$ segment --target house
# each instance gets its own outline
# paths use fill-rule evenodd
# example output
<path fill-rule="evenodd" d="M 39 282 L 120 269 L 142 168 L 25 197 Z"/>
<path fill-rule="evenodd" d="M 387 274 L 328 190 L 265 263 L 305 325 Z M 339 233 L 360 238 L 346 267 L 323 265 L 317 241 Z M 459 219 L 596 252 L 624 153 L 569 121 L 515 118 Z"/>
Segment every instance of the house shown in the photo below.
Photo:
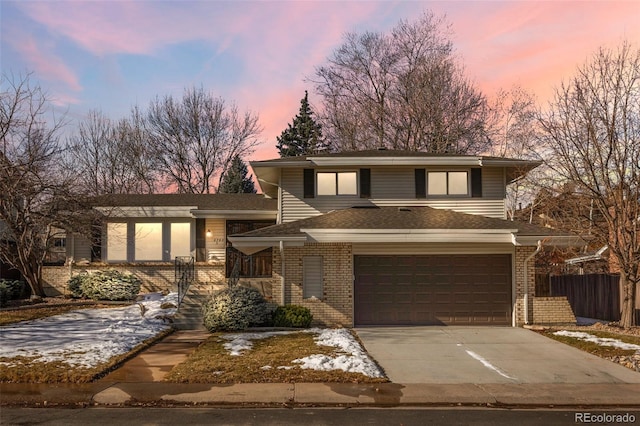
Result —
<path fill-rule="evenodd" d="M 220 283 L 239 264 L 241 282 L 260 288 L 275 303 L 308 306 L 317 321 L 329 325 L 352 326 L 434 324 L 459 325 L 520 325 L 534 319 L 535 269 L 533 258 L 543 246 L 584 244 L 580 238 L 557 230 L 506 220 L 506 186 L 540 164 L 536 162 L 492 157 L 381 150 L 371 150 L 295 157 L 250 162 L 263 194 L 170 195 L 124 196 L 100 207 L 108 219 L 103 232 L 101 260 L 105 265 L 116 264 L 128 268 L 144 268 L 150 281 L 161 267 L 171 268 L 171 258 L 187 254 L 195 255 L 197 279 Z"/>

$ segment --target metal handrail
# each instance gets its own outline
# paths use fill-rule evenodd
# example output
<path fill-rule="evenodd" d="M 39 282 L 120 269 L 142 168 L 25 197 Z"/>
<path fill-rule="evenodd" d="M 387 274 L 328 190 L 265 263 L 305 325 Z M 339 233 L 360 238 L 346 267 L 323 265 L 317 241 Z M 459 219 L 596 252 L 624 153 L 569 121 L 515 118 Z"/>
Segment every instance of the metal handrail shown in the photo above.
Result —
<path fill-rule="evenodd" d="M 179 256 L 175 258 L 174 279 L 178 288 L 178 305 L 180 305 L 189 288 L 190 284 L 193 282 L 195 273 L 195 261 L 193 257 L 189 256 Z"/>
<path fill-rule="evenodd" d="M 228 280 L 228 287 L 230 288 L 234 287 L 238 283 L 240 275 L 240 269 L 241 259 L 242 258 L 238 257 L 235 262 L 232 270 Z"/>

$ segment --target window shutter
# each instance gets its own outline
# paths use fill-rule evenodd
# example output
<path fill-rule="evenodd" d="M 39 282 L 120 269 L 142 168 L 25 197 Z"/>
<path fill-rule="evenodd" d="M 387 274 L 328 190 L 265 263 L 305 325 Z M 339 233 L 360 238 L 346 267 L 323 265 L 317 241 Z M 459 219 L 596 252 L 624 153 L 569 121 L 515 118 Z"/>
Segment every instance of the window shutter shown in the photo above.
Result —
<path fill-rule="evenodd" d="M 482 197 L 482 170 L 479 168 L 471 168 L 471 197 Z"/>
<path fill-rule="evenodd" d="M 315 192 L 314 169 L 304 169 L 303 174 L 304 172 L 304 193 L 303 198 L 314 198 Z"/>
<path fill-rule="evenodd" d="M 196 221 L 196 261 L 202 262 L 207 260 L 206 245 L 206 219 L 202 218 L 197 218 Z"/>
<path fill-rule="evenodd" d="M 315 297 L 319 299 L 323 298 L 323 256 L 303 256 L 303 298 Z"/>
<path fill-rule="evenodd" d="M 360 198 L 370 198 L 371 196 L 370 169 L 360 169 Z"/>
<path fill-rule="evenodd" d="M 426 173 L 425 169 L 415 169 L 415 188 L 416 198 L 426 198 Z"/>

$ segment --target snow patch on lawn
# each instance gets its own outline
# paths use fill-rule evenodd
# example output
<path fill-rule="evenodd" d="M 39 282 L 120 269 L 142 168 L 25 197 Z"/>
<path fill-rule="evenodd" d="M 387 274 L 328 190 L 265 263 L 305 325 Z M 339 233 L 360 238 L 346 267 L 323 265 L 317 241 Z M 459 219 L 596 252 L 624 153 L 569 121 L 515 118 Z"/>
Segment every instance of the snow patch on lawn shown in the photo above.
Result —
<path fill-rule="evenodd" d="M 252 350 L 253 346 L 253 340 L 257 340 L 269 338 L 274 336 L 290 334 L 293 332 L 287 331 L 280 331 L 276 332 L 267 332 L 245 333 L 238 333 L 228 334 L 221 336 L 224 340 L 229 340 L 229 342 L 223 344 L 223 347 L 229 351 L 231 356 L 241 356 L 244 351 Z"/>
<path fill-rule="evenodd" d="M 620 349 L 629 350 L 633 350 L 640 351 L 640 345 L 638 345 L 622 342 L 621 340 L 610 338 L 606 338 L 598 337 L 589 333 L 572 331 L 562 330 L 553 333 L 556 335 L 576 338 L 578 339 L 598 344 L 598 345 L 615 347 Z"/>
<path fill-rule="evenodd" d="M 252 349 L 254 340 L 265 339 L 275 336 L 303 332 L 319 335 L 314 339 L 318 345 L 334 347 L 345 353 L 335 357 L 317 354 L 294 360 L 295 364 L 300 364 L 300 368 L 328 371 L 333 370 L 361 373 L 370 377 L 384 377 L 382 372 L 348 330 L 344 329 L 324 329 L 315 328 L 303 331 L 286 331 L 226 334 L 220 337 L 229 341 L 222 345 L 233 356 L 241 356 L 244 352 Z M 277 369 L 291 369 L 293 366 L 278 366 Z M 261 369 L 268 370 L 273 367 L 264 365 Z"/>
<path fill-rule="evenodd" d="M 319 332 L 319 336 L 314 339 L 319 345 L 339 348 L 345 354 L 334 357 L 318 354 L 294 360 L 293 362 L 300 364 L 301 368 L 327 371 L 332 370 L 341 370 L 347 372 L 351 372 L 360 373 L 370 377 L 384 377 L 383 373 L 362 348 L 360 344 L 356 341 L 349 331 L 345 329 L 329 329 L 323 330 L 315 329 L 311 332 Z"/>
<path fill-rule="evenodd" d="M 170 324 L 166 323 L 163 318 L 175 314 L 176 308 L 161 309 L 162 304 L 169 303 L 178 306 L 178 296 L 175 292 L 163 297 L 160 293 L 148 294 L 138 303 L 119 308 L 95 309 L 85 309 L 73 311 L 65 314 L 0 327 L 0 358 L 13 358 L 18 356 L 35 357 L 42 362 L 64 361 L 73 367 L 92 368 L 118 355 L 126 353 L 142 342 L 170 328 Z M 10 366 L 14 364 L 9 360 L 0 364 Z"/>

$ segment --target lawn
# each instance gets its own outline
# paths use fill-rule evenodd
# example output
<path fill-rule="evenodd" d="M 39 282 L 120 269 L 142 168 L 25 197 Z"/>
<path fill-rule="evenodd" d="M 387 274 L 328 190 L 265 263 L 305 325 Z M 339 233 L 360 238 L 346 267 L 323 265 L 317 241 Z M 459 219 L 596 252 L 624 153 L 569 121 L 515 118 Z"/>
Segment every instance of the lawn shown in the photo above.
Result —
<path fill-rule="evenodd" d="M 96 308 L 60 306 L 56 307 L 5 311 L 0 314 L 10 324 L 0 327 L 0 382 L 27 383 L 57 383 L 62 382 L 79 383 L 91 381 L 118 366 L 121 362 L 171 331 L 171 326 L 165 319 L 174 314 L 178 295 L 173 293 L 164 297 L 158 294 L 147 295 L 143 301 L 123 307 Z"/>
<path fill-rule="evenodd" d="M 308 331 L 264 333 L 217 333 L 201 344 L 186 361 L 172 369 L 165 381 L 184 383 L 283 383 L 306 382 L 341 382 L 364 383 L 384 382 L 388 381 L 376 365 L 367 355 L 347 329 L 325 330 L 313 329 Z"/>
<path fill-rule="evenodd" d="M 0 311 L 0 318 L 4 324 L 0 329 L 0 383 L 82 383 L 92 381 L 117 368 L 120 364 L 172 331 L 170 323 L 165 320 L 175 312 L 176 294 L 162 295 L 150 295 L 142 302 L 123 307 L 103 306 L 56 306 Z M 380 369 L 369 357 L 348 329 L 313 329 L 302 331 L 238 333 L 217 333 L 201 344 L 186 362 L 175 367 L 166 380 L 183 383 L 332 382 L 382 382 L 387 381 Z"/>
<path fill-rule="evenodd" d="M 600 357 L 619 363 L 632 370 L 639 371 L 640 367 L 633 358 L 635 354 L 640 354 L 640 335 L 599 329 L 592 327 L 572 327 L 568 329 L 554 327 L 549 329 L 538 332 L 547 337 L 572 346 Z"/>

